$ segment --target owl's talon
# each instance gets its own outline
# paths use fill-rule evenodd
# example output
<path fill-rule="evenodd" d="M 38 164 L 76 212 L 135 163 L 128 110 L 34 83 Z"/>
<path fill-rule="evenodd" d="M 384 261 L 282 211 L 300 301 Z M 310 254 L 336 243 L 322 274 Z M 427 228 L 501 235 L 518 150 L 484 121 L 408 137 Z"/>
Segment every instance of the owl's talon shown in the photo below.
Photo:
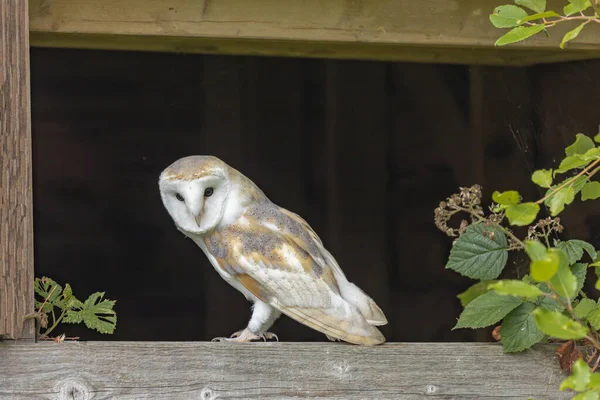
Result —
<path fill-rule="evenodd" d="M 248 329 L 244 329 L 244 330 L 233 333 L 229 338 L 221 337 L 212 338 L 212 342 L 248 342 L 262 339 L 265 343 L 266 341 L 274 338 L 277 341 L 279 341 L 278 337 L 275 333 L 268 332 L 258 335 L 252 332 Z"/>

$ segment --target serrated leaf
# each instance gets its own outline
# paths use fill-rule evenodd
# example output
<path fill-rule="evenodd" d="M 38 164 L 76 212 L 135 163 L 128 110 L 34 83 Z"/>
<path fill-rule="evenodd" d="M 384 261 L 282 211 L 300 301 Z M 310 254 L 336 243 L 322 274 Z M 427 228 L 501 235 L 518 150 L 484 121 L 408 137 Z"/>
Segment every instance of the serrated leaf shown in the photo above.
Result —
<path fill-rule="evenodd" d="M 512 205 L 520 203 L 520 194 L 516 191 L 511 190 L 511 191 L 500 192 L 495 190 L 492 195 L 492 200 L 497 203 L 503 205 Z"/>
<path fill-rule="evenodd" d="M 576 38 L 579 34 L 583 28 L 589 21 L 590 20 L 587 21 L 582 23 L 575 28 L 571 30 L 564 35 L 562 40 L 559 46 L 562 49 L 564 49 L 565 44 L 570 41 Z"/>
<path fill-rule="evenodd" d="M 597 330 L 600 329 L 600 309 L 596 307 L 594 310 L 590 311 L 586 317 L 587 320 L 593 328 Z"/>
<path fill-rule="evenodd" d="M 577 359 L 572 367 L 572 374 L 561 382 L 559 389 L 561 391 L 568 389 L 572 389 L 579 392 L 585 391 L 588 384 L 589 384 L 591 375 L 591 370 L 588 364 L 582 359 Z"/>
<path fill-rule="evenodd" d="M 535 203 L 531 202 L 511 205 L 506 208 L 506 215 L 511 225 L 521 226 L 525 226 L 531 224 L 535 219 L 540 209 L 539 205 Z"/>
<path fill-rule="evenodd" d="M 575 276 L 577 281 L 576 293 L 579 293 L 580 289 L 581 291 L 583 287 L 584 286 L 587 273 L 587 268 L 588 268 L 587 264 L 581 263 L 577 263 L 571 266 L 571 270 Z"/>
<path fill-rule="evenodd" d="M 571 400 L 600 400 L 600 393 L 599 393 L 595 391 L 587 391 L 578 394 L 574 396 Z"/>
<path fill-rule="evenodd" d="M 557 247 L 561 249 L 566 255 L 568 259 L 569 264 L 574 264 L 582 258 L 584 250 L 586 251 L 592 260 L 595 260 L 598 256 L 596 251 L 593 246 L 589 243 L 582 240 L 574 239 L 573 240 L 563 241 L 558 243 Z"/>
<path fill-rule="evenodd" d="M 600 198 L 600 182 L 594 181 L 590 182 L 587 182 L 583 187 L 581 193 L 581 200 L 583 201 L 590 200 L 594 200 L 598 198 Z"/>
<path fill-rule="evenodd" d="M 565 149 L 565 155 L 570 156 L 584 154 L 589 150 L 595 147 L 594 143 L 593 143 L 592 139 L 585 135 L 580 133 L 578 133 L 574 142 Z"/>
<path fill-rule="evenodd" d="M 550 279 L 550 283 L 555 292 L 559 295 L 566 298 L 573 298 L 577 293 L 577 279 L 569 267 L 568 259 L 561 249 L 551 248 L 548 252 L 556 252 L 559 257 L 559 265 L 556 274 Z"/>
<path fill-rule="evenodd" d="M 489 17 L 491 23 L 497 28 L 509 28 L 514 27 L 520 25 L 519 20 L 528 16 L 527 12 L 521 8 L 514 5 L 503 5 L 495 8 L 493 12 Z"/>
<path fill-rule="evenodd" d="M 546 0 L 515 0 L 515 4 L 528 8 L 533 11 L 537 13 L 543 13 L 546 8 Z"/>
<path fill-rule="evenodd" d="M 495 282 L 492 280 L 485 280 L 487 281 L 482 281 L 475 284 L 471 286 L 465 291 L 456 296 L 460 301 L 463 308 L 467 306 L 470 302 L 481 295 L 486 293 L 489 291 L 488 286 L 489 284 Z"/>
<path fill-rule="evenodd" d="M 34 283 L 34 291 L 39 297 L 39 299 L 35 299 L 35 306 L 38 310 L 44 303 L 44 305 L 41 311 L 45 313 L 51 312 L 55 306 L 59 308 L 59 301 L 63 290 L 62 286 L 53 280 L 47 277 L 43 277 L 41 278 L 35 278 Z"/>
<path fill-rule="evenodd" d="M 568 186 L 570 187 L 565 187 L 556 192 L 550 199 L 550 213 L 553 217 L 557 215 L 564 210 L 565 206 L 569 204 L 574 200 L 575 192 L 572 186 Z"/>
<path fill-rule="evenodd" d="M 525 250 L 527 254 L 532 261 L 536 261 L 545 259 L 548 257 L 547 253 L 547 249 L 542 243 L 537 240 L 525 240 Z"/>
<path fill-rule="evenodd" d="M 543 332 L 548 335 L 555 338 L 567 340 L 574 339 L 583 339 L 588 333 L 588 328 L 575 321 L 559 312 L 547 310 L 543 308 L 538 307 L 531 313 L 534 315 L 537 327 Z"/>
<path fill-rule="evenodd" d="M 588 315 L 597 307 L 597 303 L 594 301 L 588 298 L 583 298 L 577 305 L 574 309 L 575 314 L 578 318 L 582 319 L 587 318 Z"/>
<path fill-rule="evenodd" d="M 518 42 L 533 36 L 538 33 L 544 30 L 545 26 L 542 24 L 536 24 L 538 25 L 526 26 L 519 26 L 513 29 L 502 36 L 495 42 L 495 46 L 501 46 L 509 44 Z"/>
<path fill-rule="evenodd" d="M 504 234 L 499 228 L 478 223 L 470 225 L 464 234 L 459 237 L 451 250 L 446 269 L 450 269 L 473 279 L 488 280 L 497 278 L 500 274 L 505 266 L 508 258 L 508 246 L 506 238 Z"/>
<path fill-rule="evenodd" d="M 544 282 L 550 280 L 556 273 L 559 267 L 560 257 L 557 251 L 551 251 L 555 249 L 548 250 L 543 244 L 536 240 L 525 240 L 526 249 L 525 247 L 526 252 L 532 261 L 530 264 L 530 274 L 533 279 L 539 282 Z"/>
<path fill-rule="evenodd" d="M 520 280 L 501 280 L 488 285 L 488 289 L 493 290 L 497 293 L 503 295 L 510 295 L 523 298 L 530 299 L 534 299 L 542 295 L 543 293 L 539 288 L 533 285 L 524 282 Z"/>
<path fill-rule="evenodd" d="M 543 296 L 535 303 L 539 306 L 547 309 L 553 311 L 559 311 L 561 312 L 565 310 L 564 301 L 562 303 L 556 299 L 552 298 L 553 297 Z M 537 285 L 542 291 L 546 293 L 551 294 L 551 293 L 546 283 L 541 283 Z"/>
<path fill-rule="evenodd" d="M 113 333 L 116 326 L 117 318 L 116 313 L 113 308 L 115 301 L 104 299 L 103 301 L 104 292 L 96 292 L 91 295 L 78 310 L 68 310 L 63 322 L 68 323 L 76 323 L 83 322 L 89 328 L 105 334 Z"/>
<path fill-rule="evenodd" d="M 581 11 L 584 11 L 592 6 L 589 0 L 569 0 L 569 4 L 564 7 L 563 9 L 565 16 L 569 16 L 572 15 Z"/>
<path fill-rule="evenodd" d="M 532 312 L 535 308 L 534 304 L 528 302 L 520 305 L 509 313 L 503 320 L 500 333 L 502 343 L 505 352 L 509 353 L 522 351 L 541 341 L 545 335 L 537 326 Z"/>
<path fill-rule="evenodd" d="M 532 181 L 539 186 L 545 188 L 549 188 L 551 187 L 553 178 L 552 177 L 552 170 L 548 170 L 543 169 L 539 170 L 536 170 L 532 175 Z"/>
<path fill-rule="evenodd" d="M 462 312 L 456 325 L 453 329 L 464 328 L 480 328 L 489 326 L 499 321 L 503 318 L 511 311 L 523 303 L 518 297 L 500 295 L 492 291 L 490 291 L 478 297 L 468 304 Z"/>

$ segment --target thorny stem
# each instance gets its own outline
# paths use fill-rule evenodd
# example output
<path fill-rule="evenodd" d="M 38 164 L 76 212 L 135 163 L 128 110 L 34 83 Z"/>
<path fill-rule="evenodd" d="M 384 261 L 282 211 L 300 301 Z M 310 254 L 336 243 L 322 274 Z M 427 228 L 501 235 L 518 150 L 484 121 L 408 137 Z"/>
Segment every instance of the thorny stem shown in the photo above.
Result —
<path fill-rule="evenodd" d="M 600 164 L 600 158 L 594 161 L 576 175 L 570 179 L 566 181 L 541 199 L 536 202 L 536 204 L 541 204 L 547 199 L 555 194 L 560 190 L 568 185 L 573 183 L 576 179 L 585 174 L 592 168 Z M 591 172 L 590 177 L 596 173 L 600 168 L 596 168 Z"/>

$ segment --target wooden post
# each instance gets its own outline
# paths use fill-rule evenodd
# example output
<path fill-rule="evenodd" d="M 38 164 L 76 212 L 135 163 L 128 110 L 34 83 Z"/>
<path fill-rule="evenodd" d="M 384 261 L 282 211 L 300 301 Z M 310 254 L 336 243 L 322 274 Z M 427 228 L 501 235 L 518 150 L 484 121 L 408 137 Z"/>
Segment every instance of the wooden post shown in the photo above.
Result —
<path fill-rule="evenodd" d="M 27 328 L 23 330 L 23 317 L 34 310 L 33 288 L 34 273 L 33 258 L 32 184 L 31 128 L 30 121 L 29 38 L 28 0 L 0 0 L 0 339 L 32 338 L 33 334 L 32 324 L 27 324 Z"/>

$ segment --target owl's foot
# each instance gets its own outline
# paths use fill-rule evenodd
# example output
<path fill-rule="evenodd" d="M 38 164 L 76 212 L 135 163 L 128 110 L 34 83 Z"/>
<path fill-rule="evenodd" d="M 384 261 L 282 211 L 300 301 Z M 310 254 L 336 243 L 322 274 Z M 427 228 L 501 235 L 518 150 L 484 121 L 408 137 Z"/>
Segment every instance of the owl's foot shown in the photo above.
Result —
<path fill-rule="evenodd" d="M 327 339 L 334 342 L 337 341 L 341 341 L 340 339 L 326 335 Z"/>
<path fill-rule="evenodd" d="M 233 333 L 230 338 L 218 337 L 211 340 L 214 342 L 249 342 L 255 340 L 261 340 L 265 341 L 275 338 L 278 342 L 278 338 L 276 334 L 269 332 L 264 333 L 259 335 L 252 333 L 247 327 L 246 329 Z"/>

